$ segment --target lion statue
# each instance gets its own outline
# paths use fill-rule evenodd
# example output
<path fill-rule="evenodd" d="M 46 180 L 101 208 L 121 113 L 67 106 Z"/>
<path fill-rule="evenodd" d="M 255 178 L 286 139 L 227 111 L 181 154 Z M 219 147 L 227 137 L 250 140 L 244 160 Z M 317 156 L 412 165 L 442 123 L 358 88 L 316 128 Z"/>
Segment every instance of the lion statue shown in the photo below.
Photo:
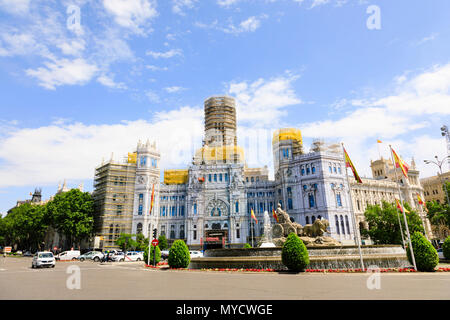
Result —
<path fill-rule="evenodd" d="M 308 224 L 303 227 L 303 235 L 310 237 L 319 237 L 323 236 L 323 234 L 327 232 L 327 228 L 329 227 L 329 221 L 325 219 L 316 219 L 313 224 Z"/>

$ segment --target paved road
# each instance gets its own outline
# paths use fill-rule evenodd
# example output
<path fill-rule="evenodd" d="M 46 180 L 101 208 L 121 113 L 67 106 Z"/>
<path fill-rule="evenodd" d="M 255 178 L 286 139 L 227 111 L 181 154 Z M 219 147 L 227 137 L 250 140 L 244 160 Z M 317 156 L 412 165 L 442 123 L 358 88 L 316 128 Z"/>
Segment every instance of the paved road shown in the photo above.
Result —
<path fill-rule="evenodd" d="M 450 273 L 422 273 L 380 274 L 380 289 L 368 290 L 367 285 L 368 274 L 310 274 L 244 273 L 157 270 L 144 268 L 142 263 L 114 263 L 104 264 L 89 262 L 58 262 L 54 269 L 31 269 L 31 258 L 0 258 L 0 300 L 9 299 L 162 299 L 228 300 L 233 299 L 241 300 L 308 299 L 450 299 Z M 73 265 L 80 267 L 81 281 L 81 289 L 68 289 L 66 285 L 67 280 L 71 275 L 66 272 L 68 267 Z"/>

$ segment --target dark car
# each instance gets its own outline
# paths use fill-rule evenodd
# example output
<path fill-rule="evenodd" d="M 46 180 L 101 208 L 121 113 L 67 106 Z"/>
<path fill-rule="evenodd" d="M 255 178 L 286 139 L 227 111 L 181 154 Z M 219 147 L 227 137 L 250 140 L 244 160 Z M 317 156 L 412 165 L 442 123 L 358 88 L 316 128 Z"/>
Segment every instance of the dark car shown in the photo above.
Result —
<path fill-rule="evenodd" d="M 33 255 L 34 254 L 29 251 L 27 251 L 21 256 L 26 257 L 32 257 Z"/>

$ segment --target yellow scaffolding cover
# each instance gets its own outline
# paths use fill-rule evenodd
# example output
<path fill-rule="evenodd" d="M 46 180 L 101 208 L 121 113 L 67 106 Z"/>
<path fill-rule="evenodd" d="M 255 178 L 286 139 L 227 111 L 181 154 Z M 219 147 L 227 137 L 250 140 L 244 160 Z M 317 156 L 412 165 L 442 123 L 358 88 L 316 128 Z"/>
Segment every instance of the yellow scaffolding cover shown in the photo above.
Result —
<path fill-rule="evenodd" d="M 231 145 L 224 145 L 226 146 L 211 147 L 205 146 L 197 150 L 196 155 L 196 159 L 201 159 L 205 161 L 213 161 L 218 160 L 222 161 L 229 160 L 234 160 L 236 155 L 241 162 L 244 158 L 244 151 L 242 147 Z"/>
<path fill-rule="evenodd" d="M 303 143 L 302 140 L 301 130 L 294 128 L 281 128 L 283 129 L 279 129 L 274 132 L 273 137 L 272 144 L 278 143 L 279 141 L 286 140 L 293 140 L 293 151 L 292 149 L 293 154 L 296 154 L 301 152 L 301 148 Z"/>
<path fill-rule="evenodd" d="M 164 173 L 164 184 L 170 185 L 171 184 L 186 184 L 188 181 L 188 170 L 176 169 L 178 170 L 165 170 Z"/>

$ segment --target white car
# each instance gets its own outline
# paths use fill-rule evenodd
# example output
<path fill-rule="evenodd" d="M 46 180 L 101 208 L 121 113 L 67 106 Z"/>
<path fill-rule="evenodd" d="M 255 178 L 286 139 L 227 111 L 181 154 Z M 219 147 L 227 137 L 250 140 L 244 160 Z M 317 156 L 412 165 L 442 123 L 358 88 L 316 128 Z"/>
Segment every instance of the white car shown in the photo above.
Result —
<path fill-rule="evenodd" d="M 438 250 L 437 248 L 437 251 L 439 259 L 444 260 L 445 258 L 443 254 L 443 248 L 439 248 Z"/>
<path fill-rule="evenodd" d="M 37 252 L 34 256 L 32 260 L 32 268 L 45 267 L 50 267 L 54 268 L 55 266 L 55 258 L 52 252 Z"/>
<path fill-rule="evenodd" d="M 203 253 L 200 251 L 190 251 L 190 257 L 193 258 L 201 258 L 203 257 Z"/>
<path fill-rule="evenodd" d="M 104 256 L 102 252 L 95 251 L 91 251 L 79 256 L 78 259 L 79 261 L 92 260 L 96 262 L 99 262 L 103 257 Z"/>
<path fill-rule="evenodd" d="M 63 261 L 73 260 L 73 261 L 78 259 L 78 258 L 81 254 L 79 250 L 69 250 L 71 251 L 66 251 L 62 252 L 55 257 L 57 261 L 58 260 Z"/>

